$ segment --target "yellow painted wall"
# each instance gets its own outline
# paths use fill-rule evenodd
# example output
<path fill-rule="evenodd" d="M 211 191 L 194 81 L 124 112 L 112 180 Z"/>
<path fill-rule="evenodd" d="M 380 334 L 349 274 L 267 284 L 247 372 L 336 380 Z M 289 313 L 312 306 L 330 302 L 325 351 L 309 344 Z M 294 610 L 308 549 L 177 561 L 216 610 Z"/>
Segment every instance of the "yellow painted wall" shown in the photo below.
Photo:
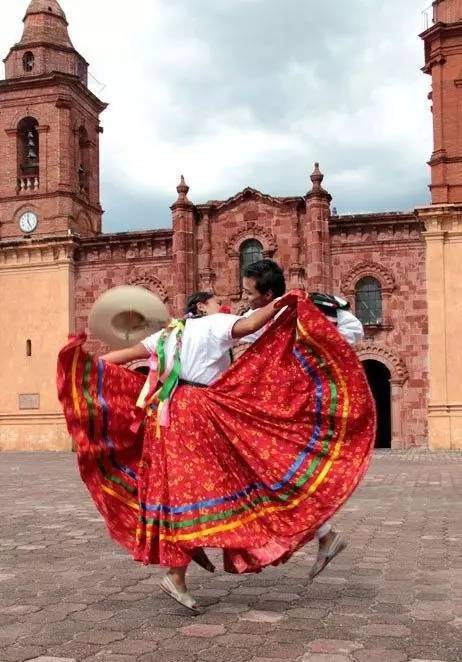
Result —
<path fill-rule="evenodd" d="M 30 251 L 8 252 L 4 261 L 0 266 L 0 298 L 1 312 L 0 345 L 0 450 L 71 450 L 71 444 L 56 393 L 56 363 L 58 350 L 66 343 L 69 332 L 73 329 L 73 268 L 64 251 L 54 248 L 48 251 L 42 247 Z M 40 409 L 24 410 L 19 408 L 19 394 L 40 394 Z M 32 344 L 32 356 L 28 357 L 26 353 L 26 343 L 29 338 Z"/>
<path fill-rule="evenodd" d="M 429 440 L 429 448 L 462 449 L 462 352 L 460 343 L 462 324 L 462 205 L 434 205 L 415 210 L 425 224 L 427 293 L 429 324 L 429 374 L 430 386 L 428 410 Z"/>

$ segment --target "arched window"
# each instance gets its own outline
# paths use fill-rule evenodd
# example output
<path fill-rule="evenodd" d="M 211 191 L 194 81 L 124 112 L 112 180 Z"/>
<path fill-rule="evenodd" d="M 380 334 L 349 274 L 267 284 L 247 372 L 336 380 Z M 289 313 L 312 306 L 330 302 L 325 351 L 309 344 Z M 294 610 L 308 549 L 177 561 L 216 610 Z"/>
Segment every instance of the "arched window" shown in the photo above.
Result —
<path fill-rule="evenodd" d="M 19 189 L 34 190 L 39 188 L 39 167 L 40 163 L 39 142 L 38 123 L 36 119 L 31 117 L 25 117 L 18 123 L 17 140 L 18 184 Z"/>
<path fill-rule="evenodd" d="M 27 51 L 23 56 L 23 70 L 27 73 L 29 73 L 33 71 L 35 64 L 35 59 L 34 55 L 31 51 Z"/>
<path fill-rule="evenodd" d="M 262 259 L 263 257 L 263 248 L 262 244 L 258 241 L 254 239 L 248 239 L 241 244 L 240 251 L 240 271 L 241 283 L 245 269 L 250 265 Z"/>
<path fill-rule="evenodd" d="M 78 133 L 79 139 L 79 155 L 78 178 L 78 186 L 80 194 L 88 195 L 89 191 L 89 142 L 87 130 L 82 126 L 81 126 Z"/>
<path fill-rule="evenodd" d="M 26 355 L 27 357 L 31 357 L 32 355 L 32 344 L 30 339 L 27 339 L 26 342 Z"/>
<path fill-rule="evenodd" d="M 380 282 L 374 278 L 369 276 L 361 279 L 357 282 L 355 290 L 355 311 L 357 316 L 365 326 L 372 326 L 382 324 L 382 294 Z"/>

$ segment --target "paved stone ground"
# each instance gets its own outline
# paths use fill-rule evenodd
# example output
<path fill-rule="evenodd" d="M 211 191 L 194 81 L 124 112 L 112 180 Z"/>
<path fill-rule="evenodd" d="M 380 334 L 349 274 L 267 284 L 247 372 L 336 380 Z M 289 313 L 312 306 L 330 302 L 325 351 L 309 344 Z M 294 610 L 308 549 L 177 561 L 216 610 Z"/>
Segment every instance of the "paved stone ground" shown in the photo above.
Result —
<path fill-rule="evenodd" d="M 48 454 L 0 454 L 0 662 L 38 660 L 42 661 L 165 662 L 391 662 L 431 660 L 450 662 L 462 661 L 462 453 L 384 453 L 377 453 L 364 483 L 337 517 L 337 524 L 349 538 L 349 548 L 311 585 L 306 579 L 315 546 L 311 544 L 286 565 L 254 576 L 239 577 L 217 573 L 214 578 L 198 569 L 192 572 L 191 589 L 207 609 L 201 616 L 191 616 L 158 591 L 159 570 L 135 564 L 106 537 L 104 527 L 78 477 L 73 456 Z"/>

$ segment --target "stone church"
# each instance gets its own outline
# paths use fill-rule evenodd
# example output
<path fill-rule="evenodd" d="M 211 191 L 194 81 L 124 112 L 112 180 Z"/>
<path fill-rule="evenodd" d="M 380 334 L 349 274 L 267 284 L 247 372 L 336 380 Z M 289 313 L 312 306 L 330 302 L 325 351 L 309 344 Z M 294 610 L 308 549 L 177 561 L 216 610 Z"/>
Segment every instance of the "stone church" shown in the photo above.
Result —
<path fill-rule="evenodd" d="M 462 0 L 435 0 L 427 30 L 421 35 L 424 42 L 424 70 L 432 79 L 431 99 L 434 127 L 434 150 L 430 160 L 432 205 L 411 211 L 337 216 L 317 163 L 304 191 L 297 196 L 281 197 L 247 188 L 228 199 L 196 203 L 182 177 L 174 197 L 171 228 L 111 234 L 102 232 L 102 211 L 99 187 L 100 117 L 106 106 L 88 88 L 88 64 L 71 42 L 65 14 L 56 0 L 32 0 L 27 8 L 21 40 L 12 46 L 5 60 L 5 79 L 0 82 L 0 294 L 2 327 L 0 345 L 0 450 L 71 450 L 71 445 L 55 393 L 55 357 L 70 333 L 85 329 L 88 312 L 98 294 L 118 284 L 139 284 L 159 294 L 174 314 L 181 311 L 188 293 L 197 289 L 214 289 L 238 311 L 247 308 L 241 292 L 242 267 L 262 257 L 272 257 L 284 267 L 290 287 L 343 294 L 364 323 L 367 337 L 358 348 L 379 410 L 376 446 L 398 448 L 427 445 L 433 448 L 462 448 L 462 358 L 459 337 L 462 315 Z M 102 350 L 95 339 L 89 338 L 90 350 Z"/>

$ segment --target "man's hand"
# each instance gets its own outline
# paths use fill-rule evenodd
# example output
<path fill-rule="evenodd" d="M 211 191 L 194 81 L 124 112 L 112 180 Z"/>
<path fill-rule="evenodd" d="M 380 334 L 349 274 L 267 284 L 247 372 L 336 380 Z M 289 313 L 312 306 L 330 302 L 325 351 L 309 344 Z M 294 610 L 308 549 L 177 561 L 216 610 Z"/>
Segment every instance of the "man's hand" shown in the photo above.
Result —
<path fill-rule="evenodd" d="M 279 310 L 286 307 L 294 308 L 297 306 L 299 299 L 306 299 L 306 294 L 301 290 L 293 290 L 274 302 L 275 309 Z"/>

